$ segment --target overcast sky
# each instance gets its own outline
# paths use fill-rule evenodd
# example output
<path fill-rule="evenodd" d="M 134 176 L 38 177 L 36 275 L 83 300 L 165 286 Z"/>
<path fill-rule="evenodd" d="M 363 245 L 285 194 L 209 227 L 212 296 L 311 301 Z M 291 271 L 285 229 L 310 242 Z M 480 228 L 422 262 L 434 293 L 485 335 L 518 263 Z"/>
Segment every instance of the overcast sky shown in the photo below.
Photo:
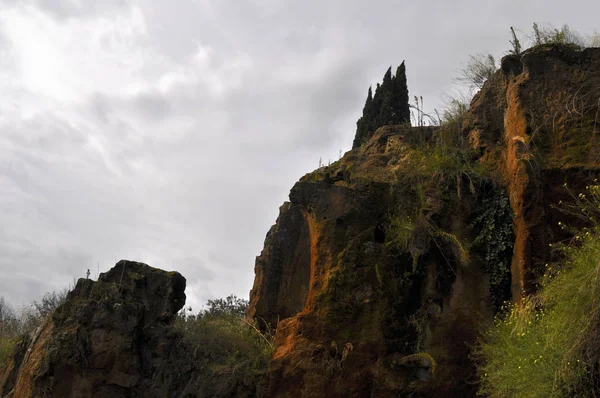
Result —
<path fill-rule="evenodd" d="M 565 23 L 585 34 L 598 29 L 599 0 L 576 1 L 520 0 L 467 1 L 249 0 L 0 0 L 0 295 L 16 305 L 38 298 L 46 291 L 59 290 L 91 270 L 92 276 L 109 269 L 118 259 L 130 259 L 182 273 L 188 280 L 188 303 L 197 308 L 208 299 L 234 293 L 247 299 L 254 275 L 254 258 L 260 253 L 265 236 L 295 180 L 318 166 L 319 158 L 336 160 L 340 150 L 349 151 L 369 84 L 379 82 L 387 68 L 406 60 L 409 93 L 423 96 L 427 110 L 442 106 L 444 93 L 452 91 L 452 78 L 470 53 L 489 52 L 499 56 L 509 47 L 509 26 L 528 32 L 533 21 L 561 25 Z"/>

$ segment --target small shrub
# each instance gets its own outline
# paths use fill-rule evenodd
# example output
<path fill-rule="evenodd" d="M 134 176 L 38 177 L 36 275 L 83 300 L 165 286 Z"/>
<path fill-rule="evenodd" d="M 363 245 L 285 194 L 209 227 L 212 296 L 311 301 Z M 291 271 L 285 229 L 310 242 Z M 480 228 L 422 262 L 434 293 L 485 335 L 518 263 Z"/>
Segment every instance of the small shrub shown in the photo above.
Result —
<path fill-rule="evenodd" d="M 533 23 L 533 45 L 562 44 L 569 44 L 577 46 L 579 48 L 585 48 L 587 43 L 585 38 L 566 24 L 559 29 L 551 26 L 542 27 L 537 23 Z"/>
<path fill-rule="evenodd" d="M 175 330 L 181 333 L 200 369 L 213 384 L 212 394 L 219 396 L 235 395 L 244 392 L 245 396 L 263 396 L 266 392 L 268 365 L 273 351 L 274 335 L 266 326 L 266 332 L 261 332 L 257 324 L 244 319 L 248 302 L 231 295 L 225 299 L 209 300 L 206 310 L 195 315 L 189 314 L 187 310 L 182 311 L 177 318 L 174 325 Z"/>
<path fill-rule="evenodd" d="M 36 309 L 38 317 L 44 318 L 54 312 L 54 310 L 64 302 L 69 291 L 69 289 L 65 289 L 59 292 L 53 291 L 45 294 L 40 301 L 33 301 L 32 305 Z"/>
<path fill-rule="evenodd" d="M 520 41 L 517 36 L 514 28 L 510 26 L 511 34 L 513 38 L 510 42 L 512 49 L 508 51 L 508 54 L 520 56 L 522 52 L 522 49 Z"/>
<path fill-rule="evenodd" d="M 469 108 L 469 103 L 467 99 L 460 97 L 452 96 L 447 100 L 446 107 L 443 111 L 440 125 L 445 126 L 453 127 L 456 129 L 460 129 L 466 114 Z"/>
<path fill-rule="evenodd" d="M 456 78 L 457 82 L 464 84 L 469 87 L 478 88 L 478 89 L 482 88 L 484 83 L 498 70 L 494 56 L 490 54 L 482 54 L 480 53 L 475 55 L 471 55 L 466 63 L 460 71 L 460 76 Z"/>
<path fill-rule="evenodd" d="M 600 33 L 598 32 L 593 33 L 588 39 L 587 47 L 600 47 Z"/>
<path fill-rule="evenodd" d="M 440 251 L 443 248 L 450 248 L 457 253 L 458 262 L 462 264 L 466 264 L 468 260 L 468 252 L 464 246 L 456 236 L 440 229 L 432 221 L 425 219 L 427 218 L 419 214 L 415 223 L 410 217 L 393 217 L 390 222 L 387 235 L 386 246 L 391 247 L 397 250 L 401 253 L 410 253 L 413 263 L 413 272 L 416 272 L 420 257 L 427 252 L 433 243 Z M 453 268 L 451 272 L 455 272 Z"/>

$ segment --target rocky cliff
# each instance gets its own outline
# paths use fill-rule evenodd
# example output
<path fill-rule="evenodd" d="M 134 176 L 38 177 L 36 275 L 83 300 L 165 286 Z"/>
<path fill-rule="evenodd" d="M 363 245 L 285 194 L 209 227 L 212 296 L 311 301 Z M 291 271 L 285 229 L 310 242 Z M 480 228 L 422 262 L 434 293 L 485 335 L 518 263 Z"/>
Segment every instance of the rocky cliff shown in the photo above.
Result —
<path fill-rule="evenodd" d="M 600 109 L 600 49 L 575 50 L 567 46 L 541 46 L 502 60 L 502 66 L 475 97 L 460 126 L 425 128 L 390 126 L 380 128 L 366 144 L 347 153 L 339 162 L 304 176 L 290 191 L 290 201 L 281 206 L 279 218 L 267 235 L 263 251 L 257 259 L 249 316 L 262 319 L 277 327 L 275 352 L 270 369 L 271 397 L 363 396 L 368 397 L 414 396 L 475 396 L 476 387 L 469 349 L 481 327 L 488 324 L 504 299 L 517 300 L 534 289 L 545 264 L 550 258 L 549 245 L 566 237 L 556 224 L 563 216 L 551 206 L 569 197 L 563 183 L 578 191 L 600 174 L 600 142 L 598 136 Z"/>
<path fill-rule="evenodd" d="M 186 387 L 187 381 L 178 375 L 181 369 L 172 369 L 173 358 L 178 342 L 168 327 L 179 309 L 185 304 L 185 292 L 186 280 L 179 273 L 162 271 L 137 262 L 121 261 L 113 268 L 100 276 L 97 282 L 87 279 L 80 279 L 65 301 L 45 323 L 28 335 L 23 337 L 11 362 L 0 373 L 0 397 L 158 397 L 175 396 Z"/>

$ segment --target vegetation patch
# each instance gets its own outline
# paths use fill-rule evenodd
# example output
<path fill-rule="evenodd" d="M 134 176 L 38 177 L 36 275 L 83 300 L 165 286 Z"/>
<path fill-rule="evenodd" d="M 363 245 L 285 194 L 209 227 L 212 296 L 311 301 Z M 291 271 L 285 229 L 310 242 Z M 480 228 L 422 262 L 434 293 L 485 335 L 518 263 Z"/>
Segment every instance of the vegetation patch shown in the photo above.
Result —
<path fill-rule="evenodd" d="M 191 349 L 186 353 L 182 351 L 182 355 L 192 356 L 202 375 L 201 388 L 206 389 L 207 396 L 227 397 L 231 396 L 250 397 L 259 397 L 266 396 L 268 389 L 267 371 L 273 350 L 274 334 L 265 323 L 266 332 L 261 332 L 258 325 L 244 318 L 248 302 L 231 295 L 225 299 L 209 300 L 205 310 L 194 315 L 190 309 L 184 309 L 178 316 L 173 326 L 183 337 L 185 344 Z"/>
<path fill-rule="evenodd" d="M 60 292 L 55 292 L 47 293 L 38 301 L 34 301 L 28 306 L 18 310 L 11 306 L 4 298 L 0 297 L 0 370 L 6 365 L 13 355 L 16 346 L 19 340 L 20 336 L 31 331 L 41 324 L 47 317 L 52 315 L 57 307 L 62 304 L 65 300 L 68 290 L 66 289 Z"/>
<path fill-rule="evenodd" d="M 17 343 L 17 339 L 13 337 L 2 336 L 0 339 L 0 369 L 4 367 L 4 366 L 8 361 L 13 353 Z"/>
<path fill-rule="evenodd" d="M 540 293 L 523 300 L 519 305 L 505 307 L 505 311 L 498 316 L 493 325 L 484 335 L 475 352 L 481 384 L 479 394 L 494 397 L 518 396 L 541 397 L 580 397 L 593 396 L 599 385 L 598 360 L 600 356 L 600 339 L 597 334 L 600 321 L 600 297 L 597 292 L 600 285 L 600 185 L 588 186 L 587 193 L 578 195 L 571 204 L 563 206 L 564 210 L 588 221 L 592 226 L 574 234 L 573 239 L 557 248 L 562 254 L 562 261 L 557 264 L 547 265 L 547 271 L 542 281 Z"/>

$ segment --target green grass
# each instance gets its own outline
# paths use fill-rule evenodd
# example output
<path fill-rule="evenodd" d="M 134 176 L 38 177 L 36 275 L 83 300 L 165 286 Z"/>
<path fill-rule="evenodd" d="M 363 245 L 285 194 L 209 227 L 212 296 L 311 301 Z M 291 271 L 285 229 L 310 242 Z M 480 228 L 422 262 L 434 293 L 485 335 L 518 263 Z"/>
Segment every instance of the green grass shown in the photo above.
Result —
<path fill-rule="evenodd" d="M 408 164 L 409 167 L 404 170 L 409 176 L 421 179 L 427 178 L 445 181 L 454 182 L 457 176 L 463 175 L 471 179 L 479 176 L 484 173 L 479 164 L 472 161 L 469 150 L 453 144 L 446 144 L 442 142 L 436 144 L 417 149 L 411 152 L 410 158 Z"/>
<path fill-rule="evenodd" d="M 558 247 L 564 259 L 558 264 L 547 265 L 547 271 L 542 281 L 542 287 L 539 293 L 526 299 L 518 305 L 505 308 L 506 312 L 499 316 L 475 349 L 475 357 L 479 364 L 479 375 L 481 379 L 480 394 L 492 397 L 582 397 L 593 396 L 594 384 L 599 382 L 594 367 L 600 357 L 600 338 L 598 331 L 600 324 L 600 234 L 599 219 L 594 216 L 600 209 L 600 186 L 590 186 L 587 194 L 579 195 L 569 207 L 569 212 L 577 208 L 580 214 L 585 215 L 593 226 L 575 235 L 571 243 Z"/>
<path fill-rule="evenodd" d="M 13 352 L 16 345 L 17 339 L 13 337 L 6 337 L 0 336 L 0 369 L 2 369 L 9 359 Z"/>

